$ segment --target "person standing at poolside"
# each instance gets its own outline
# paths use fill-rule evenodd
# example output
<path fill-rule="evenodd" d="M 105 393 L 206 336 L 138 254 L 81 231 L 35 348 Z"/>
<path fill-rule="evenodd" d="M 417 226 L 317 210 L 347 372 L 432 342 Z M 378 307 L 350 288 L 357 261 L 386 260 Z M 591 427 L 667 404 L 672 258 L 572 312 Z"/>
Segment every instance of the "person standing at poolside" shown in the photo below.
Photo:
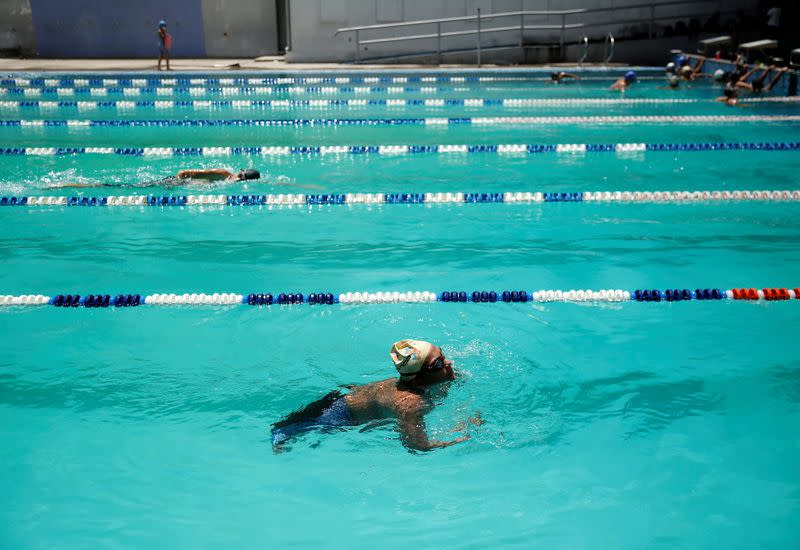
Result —
<path fill-rule="evenodd" d="M 170 67 L 170 50 L 172 46 L 172 36 L 167 32 L 165 20 L 160 20 L 157 32 L 159 41 L 159 55 L 157 67 L 157 70 L 161 71 L 162 60 L 166 60 L 166 70 L 172 70 Z"/>
<path fill-rule="evenodd" d="M 457 377 L 452 363 L 438 346 L 426 341 L 406 339 L 395 342 L 390 348 L 390 357 L 399 374 L 399 379 L 393 378 L 361 385 L 348 386 L 349 393 L 344 394 L 336 389 L 273 425 L 272 434 L 273 451 L 278 452 L 283 451 L 290 440 L 313 430 L 339 429 L 384 419 L 396 419 L 401 441 L 411 451 L 426 451 L 446 447 L 468 440 L 470 436 L 466 434 L 445 442 L 428 438 L 424 417 L 435 407 L 434 396 L 438 399 L 446 396 L 450 383 Z M 484 423 L 479 413 L 457 427 L 454 431 L 461 431 L 469 424 L 478 426 Z"/>

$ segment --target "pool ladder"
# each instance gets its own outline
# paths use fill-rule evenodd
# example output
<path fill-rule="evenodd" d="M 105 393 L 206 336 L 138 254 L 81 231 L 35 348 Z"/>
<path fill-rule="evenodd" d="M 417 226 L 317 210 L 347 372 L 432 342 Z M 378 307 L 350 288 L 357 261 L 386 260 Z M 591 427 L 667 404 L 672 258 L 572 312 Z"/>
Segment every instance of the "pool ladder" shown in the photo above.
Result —
<path fill-rule="evenodd" d="M 605 38 L 604 47 L 603 64 L 606 68 L 613 57 L 614 53 L 614 48 L 615 40 L 612 34 L 608 33 Z"/>
<path fill-rule="evenodd" d="M 583 64 L 588 54 L 588 49 L 589 41 L 587 36 L 584 36 L 578 40 L 578 46 L 583 48 L 580 56 L 577 61 L 577 65 L 581 70 L 583 68 Z"/>

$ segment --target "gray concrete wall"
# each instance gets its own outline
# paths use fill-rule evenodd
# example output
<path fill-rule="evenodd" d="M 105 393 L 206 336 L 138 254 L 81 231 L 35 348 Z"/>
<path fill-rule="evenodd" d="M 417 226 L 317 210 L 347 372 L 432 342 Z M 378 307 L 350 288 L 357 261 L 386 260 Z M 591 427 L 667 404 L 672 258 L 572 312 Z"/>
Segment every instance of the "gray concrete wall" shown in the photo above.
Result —
<path fill-rule="evenodd" d="M 111 0 L 105 0 L 93 9 L 86 8 L 93 0 L 36 0 L 39 11 L 34 15 L 31 0 L 0 0 L 0 55 L 64 57 L 151 57 L 157 55 L 154 25 L 161 18 L 168 19 L 168 28 L 174 39 L 173 56 L 246 57 L 275 54 L 278 49 L 276 6 L 274 0 L 182 0 L 178 2 L 163 0 L 163 9 L 153 9 L 152 0 L 118 3 Z M 90 22 L 90 27 L 71 37 L 67 31 L 75 32 Z M 197 18 L 188 18 L 189 12 L 197 12 Z M 125 36 L 125 32 L 136 32 L 135 36 Z M 103 35 L 100 31 L 112 32 L 111 36 Z M 148 17 L 137 12 L 146 10 Z M 136 43 L 140 36 L 145 43 Z M 36 32 L 43 33 L 37 41 Z M 91 43 L 92 39 L 99 40 L 98 44 Z M 170 9 L 179 11 L 173 14 Z"/>
<path fill-rule="evenodd" d="M 211 57 L 253 57 L 278 54 L 278 44 L 275 0 L 202 0 L 202 9 L 204 25 L 206 54 Z"/>
<path fill-rule="evenodd" d="M 437 18 L 475 15 L 478 7 L 483 15 L 523 10 L 535 11 L 610 8 L 614 10 L 568 17 L 567 23 L 585 23 L 585 28 L 567 32 L 566 43 L 574 42 L 583 33 L 596 40 L 611 32 L 618 36 L 648 33 L 651 8 L 625 8 L 630 5 L 643 4 L 645 0 L 353 0 L 291 0 L 291 51 L 287 53 L 287 61 L 305 62 L 322 61 L 353 61 L 355 57 L 354 33 L 335 34 L 338 28 Z M 721 7 L 724 11 L 742 9 L 754 12 L 758 9 L 759 0 L 699 0 L 690 4 L 657 6 L 670 0 L 654 0 L 656 17 L 675 18 L 656 21 L 653 29 L 656 33 L 665 25 L 680 19 L 686 21 L 694 14 L 709 14 Z M 432 38 L 410 42 L 396 42 L 363 46 L 359 54 L 365 59 L 404 53 L 436 51 L 436 40 Z M 437 32 L 434 24 L 391 30 L 361 31 L 361 40 L 408 34 L 425 34 Z M 519 34 L 484 32 L 481 42 L 483 47 L 508 45 L 519 41 Z M 550 43 L 559 40 L 560 30 L 536 30 L 523 33 L 526 43 Z M 442 49 L 474 48 L 476 39 L 474 35 L 466 37 L 444 38 Z M 526 16 L 525 25 L 560 25 L 560 16 Z M 519 17 L 485 20 L 483 27 L 519 25 Z M 475 28 L 473 24 L 456 23 L 443 24 L 442 32 Z M 448 56 L 445 61 L 457 59 Z"/>
<path fill-rule="evenodd" d="M 35 36 L 30 4 L 30 0 L 0 0 L 0 53 L 15 54 L 26 56 L 31 56 L 35 54 Z"/>

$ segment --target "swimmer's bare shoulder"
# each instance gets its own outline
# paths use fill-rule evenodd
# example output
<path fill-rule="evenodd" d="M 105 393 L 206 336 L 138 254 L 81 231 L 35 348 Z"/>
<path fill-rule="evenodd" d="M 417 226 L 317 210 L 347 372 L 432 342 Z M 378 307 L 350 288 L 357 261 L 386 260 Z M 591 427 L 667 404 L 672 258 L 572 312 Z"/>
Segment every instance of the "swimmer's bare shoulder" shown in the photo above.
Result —
<path fill-rule="evenodd" d="M 424 411 L 424 400 L 421 395 L 411 391 L 400 390 L 396 377 L 388 379 L 351 388 L 351 392 L 345 396 L 345 400 L 353 415 L 363 421 L 391 417 L 398 417 L 405 413 L 412 412 L 416 413 Z"/>

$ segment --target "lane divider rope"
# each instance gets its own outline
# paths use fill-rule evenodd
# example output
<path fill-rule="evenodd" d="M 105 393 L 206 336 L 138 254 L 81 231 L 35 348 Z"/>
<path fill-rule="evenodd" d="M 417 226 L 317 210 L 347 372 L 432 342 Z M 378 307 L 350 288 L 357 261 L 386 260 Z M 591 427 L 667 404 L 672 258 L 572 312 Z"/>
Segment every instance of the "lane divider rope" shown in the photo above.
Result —
<path fill-rule="evenodd" d="M 302 119 L 211 119 L 189 120 L 184 119 L 124 120 L 0 120 L 0 127 L 201 127 L 224 126 L 250 127 L 321 126 L 395 126 L 403 125 L 422 126 L 483 125 L 499 125 L 518 124 L 531 125 L 614 124 L 671 123 L 790 122 L 800 122 L 800 115 L 622 115 L 620 116 L 532 116 L 401 118 L 358 118 L 350 119 L 328 118 Z"/>
<path fill-rule="evenodd" d="M 370 154 L 393 155 L 430 153 L 437 154 L 490 153 L 513 154 L 617 152 L 616 153 L 743 150 L 752 151 L 795 151 L 800 149 L 800 142 L 707 142 L 703 143 L 628 143 L 606 144 L 492 144 L 388 145 L 274 146 L 213 147 L 6 147 L 0 147 L 0 155 L 29 155 L 36 156 L 98 154 L 133 156 L 207 156 L 258 155 L 315 155 L 319 154 L 356 155 Z"/>
<path fill-rule="evenodd" d="M 0 87 L 46 87 L 50 88 L 67 87 L 149 87 L 168 86 L 251 86 L 301 84 L 383 84 L 428 83 L 507 82 L 551 81 L 550 77 L 544 73 L 534 76 L 529 74 L 498 76 L 326 76 L 300 77 L 250 77 L 228 78 L 206 77 L 172 78 L 160 77 L 138 78 L 12 78 L 0 79 Z M 617 74 L 582 76 L 582 80 L 614 80 Z M 640 78 L 650 78 L 643 74 Z"/>
<path fill-rule="evenodd" d="M 359 85 L 351 86 L 309 86 L 277 85 L 272 86 L 256 85 L 186 86 L 169 86 L 127 87 L 120 86 L 100 87 L 48 86 L 14 87 L 0 87 L 0 96 L 17 96 L 34 97 L 55 95 L 61 97 L 81 96 L 104 97 L 111 95 L 123 95 L 128 97 L 145 96 L 166 96 L 179 95 L 202 96 L 270 95 L 301 94 L 342 94 L 431 93 L 465 92 L 470 90 L 469 83 L 451 79 L 450 84 L 461 84 L 466 86 L 395 86 L 391 85 L 377 86 Z M 583 80 L 613 81 L 615 77 L 590 77 Z M 490 87 L 487 91 L 510 91 L 506 87 Z M 638 80 L 662 80 L 662 77 L 645 77 Z M 526 81 L 518 81 L 521 85 Z M 493 82 L 488 80 L 481 83 Z"/>
<path fill-rule="evenodd" d="M 111 95 L 123 95 L 128 97 L 147 96 L 171 96 L 175 95 L 204 96 L 274 95 L 309 94 L 400 94 L 408 93 L 433 94 L 469 91 L 468 87 L 436 86 L 298 86 L 283 87 L 261 86 L 225 86 L 221 87 L 157 87 L 153 88 L 119 87 L 82 88 L 60 87 L 0 88 L 0 96 L 17 96 L 34 97 L 55 95 L 61 97 L 83 96 L 104 97 Z"/>
<path fill-rule="evenodd" d="M 623 105 L 682 104 L 711 103 L 713 98 L 704 99 L 694 98 L 503 98 L 499 99 L 483 98 L 447 99 L 437 98 L 399 99 L 309 99 L 243 100 L 194 100 L 176 101 L 172 100 L 128 101 L 0 101 L 0 108 L 16 109 L 21 108 L 37 108 L 43 110 L 69 108 L 85 109 L 114 108 L 122 110 L 131 109 L 166 109 L 188 107 L 195 109 L 236 108 L 261 108 L 278 109 L 300 107 L 320 108 L 381 106 L 392 107 L 420 106 L 427 107 L 452 107 L 456 106 L 473 107 L 499 106 L 504 107 L 530 107 L 547 106 L 578 107 L 596 105 L 606 106 Z M 743 98 L 738 101 L 745 103 L 789 103 L 800 102 L 800 96 Z"/>
<path fill-rule="evenodd" d="M 80 197 L 76 196 L 0 196 L 0 206 L 181 206 L 227 205 L 234 206 L 386 204 L 504 203 L 591 202 L 633 202 L 644 203 L 727 201 L 800 201 L 800 190 L 728 190 L 720 191 L 628 191 L 567 192 L 446 193 L 375 193 L 319 194 L 217 195 L 136 195 Z"/>
<path fill-rule="evenodd" d="M 59 294 L 55 296 L 37 295 L 0 295 L 0 306 L 38 306 L 102 308 L 113 307 L 135 307 L 143 305 L 165 306 L 184 305 L 306 305 L 420 303 L 433 302 L 466 303 L 586 302 L 657 302 L 734 300 L 739 301 L 780 301 L 800 299 L 800 288 L 736 288 L 732 289 L 700 288 L 694 289 L 638 289 L 630 291 L 620 289 L 594 290 L 539 290 L 535 291 L 515 290 L 485 290 L 463 291 L 454 290 L 438 292 L 424 291 L 350 292 L 335 294 L 330 292 L 294 293 L 274 293 L 264 292 L 244 294 L 230 293 L 195 293 L 118 294 L 113 296 L 109 294 Z"/>

